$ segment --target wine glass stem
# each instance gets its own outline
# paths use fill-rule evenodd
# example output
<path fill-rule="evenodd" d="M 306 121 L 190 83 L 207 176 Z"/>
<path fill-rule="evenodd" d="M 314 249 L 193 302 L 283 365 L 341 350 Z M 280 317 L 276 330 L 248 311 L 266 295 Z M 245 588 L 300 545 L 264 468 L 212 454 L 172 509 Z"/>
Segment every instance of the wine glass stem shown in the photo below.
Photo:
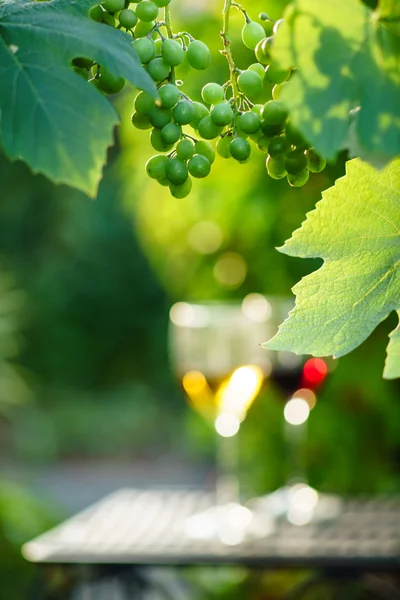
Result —
<path fill-rule="evenodd" d="M 217 466 L 216 491 L 217 505 L 223 505 L 229 503 L 239 503 L 239 481 L 237 472 L 238 468 L 238 434 L 228 437 L 224 437 L 217 434 Z"/>

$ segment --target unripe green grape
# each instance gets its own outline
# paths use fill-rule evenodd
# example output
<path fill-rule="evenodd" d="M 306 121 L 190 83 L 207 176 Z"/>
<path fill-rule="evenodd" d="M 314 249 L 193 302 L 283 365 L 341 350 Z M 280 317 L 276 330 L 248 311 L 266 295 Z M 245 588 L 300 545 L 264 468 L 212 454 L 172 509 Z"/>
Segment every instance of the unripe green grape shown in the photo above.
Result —
<path fill-rule="evenodd" d="M 109 70 L 102 66 L 100 69 L 100 74 L 98 82 L 99 88 L 108 94 L 113 94 L 117 93 L 121 91 L 125 84 L 125 79 L 110 72 Z"/>
<path fill-rule="evenodd" d="M 138 20 L 136 14 L 133 10 L 127 9 L 123 9 L 125 10 L 122 10 L 118 17 L 120 25 L 126 28 L 127 29 L 132 29 L 136 24 Z"/>
<path fill-rule="evenodd" d="M 280 67 L 275 63 L 272 63 L 267 66 L 265 73 L 266 79 L 271 83 L 275 84 L 279 84 L 285 82 L 290 77 L 291 71 L 290 69 L 284 69 Z"/>
<path fill-rule="evenodd" d="M 195 143 L 194 149 L 196 154 L 199 154 L 205 156 L 209 161 L 211 165 L 215 160 L 215 153 L 214 149 L 210 143 L 202 140 L 200 140 Z"/>
<path fill-rule="evenodd" d="M 167 177 L 164 177 L 157 180 L 157 181 L 161 186 L 168 187 L 170 186 L 170 182 L 168 181 Z"/>
<path fill-rule="evenodd" d="M 237 123 L 244 133 L 251 134 L 257 133 L 260 129 L 261 125 L 261 119 L 256 113 L 252 111 L 248 111 L 240 115 L 237 120 Z"/>
<path fill-rule="evenodd" d="M 165 144 L 161 136 L 161 130 L 156 128 L 155 127 L 150 134 L 150 141 L 152 146 L 156 151 L 161 152 L 167 152 L 174 146 L 170 144 Z"/>
<path fill-rule="evenodd" d="M 287 176 L 287 180 L 289 184 L 293 187 L 300 187 L 304 185 L 308 181 L 309 177 L 309 171 L 307 168 L 302 171 L 298 173 L 294 174 L 288 173 Z"/>
<path fill-rule="evenodd" d="M 222 102 L 215 105 L 211 110 L 211 118 L 214 124 L 218 126 L 226 126 L 232 123 L 234 115 L 232 108 L 229 102 Z"/>
<path fill-rule="evenodd" d="M 273 32 L 274 22 L 270 19 L 267 16 L 267 18 L 262 20 L 261 23 L 264 29 L 266 37 L 267 36 L 272 36 Z"/>
<path fill-rule="evenodd" d="M 318 173 L 322 171 L 326 166 L 326 162 L 325 158 L 316 153 L 314 149 L 310 148 L 306 151 L 307 163 L 308 170 L 314 173 Z"/>
<path fill-rule="evenodd" d="M 181 96 L 178 88 L 174 84 L 168 83 L 163 85 L 159 88 L 158 93 L 159 97 L 164 108 L 173 108 L 178 102 Z"/>
<path fill-rule="evenodd" d="M 219 136 L 223 132 L 223 127 L 216 125 L 213 121 L 210 115 L 203 118 L 200 122 L 197 129 L 198 129 L 199 134 L 203 139 L 208 140 L 213 139 Z"/>
<path fill-rule="evenodd" d="M 166 125 L 171 122 L 172 118 L 172 113 L 170 109 L 168 109 L 154 105 L 150 111 L 148 115 L 151 123 L 155 128 L 162 129 Z"/>
<path fill-rule="evenodd" d="M 92 59 L 88 59 L 81 57 L 77 58 L 72 61 L 73 66 L 77 67 L 80 69 L 86 69 L 86 70 L 90 69 L 93 65 L 93 61 Z"/>
<path fill-rule="evenodd" d="M 203 87 L 201 91 L 201 95 L 203 100 L 208 104 L 213 105 L 211 104 L 216 104 L 224 100 L 224 90 L 222 86 L 214 82 L 210 82 Z"/>
<path fill-rule="evenodd" d="M 304 138 L 300 131 L 295 128 L 292 123 L 290 119 L 286 124 L 285 131 L 287 137 L 291 143 L 292 144 L 296 146 L 301 145 L 306 143 Z"/>
<path fill-rule="evenodd" d="M 261 119 L 261 113 L 263 108 L 263 104 L 254 104 L 251 109 L 252 112 L 255 112 Z"/>
<path fill-rule="evenodd" d="M 169 161 L 166 167 L 166 175 L 170 183 L 177 185 L 180 185 L 184 183 L 188 177 L 188 170 L 186 164 L 178 158 L 173 158 L 169 160 Z"/>
<path fill-rule="evenodd" d="M 155 3 L 150 0 L 142 0 L 137 4 L 136 11 L 137 17 L 142 21 L 147 23 L 152 21 L 157 18 L 159 9 Z"/>
<path fill-rule="evenodd" d="M 183 139 L 177 144 L 176 149 L 177 157 L 184 162 L 190 159 L 194 154 L 194 145 L 193 143 L 190 139 L 186 138 L 184 139 Z"/>
<path fill-rule="evenodd" d="M 265 69 L 263 65 L 257 62 L 252 64 L 247 69 L 256 72 L 263 80 L 265 77 Z"/>
<path fill-rule="evenodd" d="M 162 8 L 169 5 L 171 1 L 172 0 L 153 0 L 154 3 L 160 8 Z"/>
<path fill-rule="evenodd" d="M 199 40 L 194 40 L 188 45 L 187 52 L 187 58 L 190 65 L 194 68 L 198 70 L 202 70 L 207 69 L 211 62 L 211 54 L 208 46 Z"/>
<path fill-rule="evenodd" d="M 175 123 L 167 123 L 161 130 L 161 136 L 164 143 L 169 144 L 173 144 L 177 142 L 180 138 L 182 134 L 182 130 L 180 126 Z"/>
<path fill-rule="evenodd" d="M 154 40 L 156 52 L 156 56 L 161 56 L 161 49 L 163 40 L 160 38 L 153 38 Z"/>
<path fill-rule="evenodd" d="M 272 90 L 272 96 L 274 100 L 279 100 L 281 96 L 283 90 L 287 84 L 286 82 L 279 84 L 275 84 Z"/>
<path fill-rule="evenodd" d="M 115 19 L 113 15 L 105 11 L 104 10 L 103 17 L 103 22 L 108 25 L 112 27 L 116 27 L 116 23 Z"/>
<path fill-rule="evenodd" d="M 251 148 L 249 142 L 241 137 L 236 137 L 238 138 L 233 139 L 230 145 L 231 156 L 240 162 L 245 162 L 250 156 L 251 152 Z"/>
<path fill-rule="evenodd" d="M 182 45 L 178 41 L 171 39 L 166 39 L 162 41 L 161 48 L 161 53 L 163 58 L 165 62 L 171 66 L 177 66 L 183 62 L 184 56 L 184 51 Z"/>
<path fill-rule="evenodd" d="M 169 161 L 168 157 L 164 155 L 155 155 L 148 160 L 146 164 L 146 171 L 149 177 L 158 180 L 166 178 L 166 167 Z"/>
<path fill-rule="evenodd" d="M 260 133 L 257 138 L 257 141 L 256 141 L 258 149 L 262 152 L 268 152 L 268 148 L 271 141 L 271 137 L 264 135 L 266 134 Z"/>
<path fill-rule="evenodd" d="M 238 80 L 238 84 L 239 88 L 245 95 L 251 99 L 257 96 L 262 93 L 263 87 L 263 80 L 255 71 L 246 70 L 239 74 Z"/>
<path fill-rule="evenodd" d="M 93 20 L 98 22 L 102 22 L 103 20 L 104 11 L 100 5 L 97 5 L 90 9 L 89 13 L 89 17 Z"/>
<path fill-rule="evenodd" d="M 139 20 L 136 26 L 135 27 L 134 32 L 135 38 L 141 38 L 147 36 L 153 28 L 155 24 L 154 20 L 150 22 L 144 22 L 146 21 Z"/>
<path fill-rule="evenodd" d="M 149 119 L 148 115 L 142 114 L 143 113 L 134 112 L 131 118 L 132 123 L 137 129 L 146 130 L 151 128 L 152 126 Z"/>
<path fill-rule="evenodd" d="M 245 139 L 249 137 L 249 135 L 248 133 L 243 131 L 237 119 L 236 124 L 236 136 L 239 137 L 243 138 Z"/>
<path fill-rule="evenodd" d="M 186 125 L 190 123 L 193 119 L 195 114 L 195 109 L 191 101 L 185 100 L 180 100 L 176 105 L 173 110 L 173 117 L 176 123 L 180 125 Z"/>
<path fill-rule="evenodd" d="M 159 57 L 156 57 L 148 63 L 147 69 L 149 74 L 154 81 L 158 82 L 162 81 L 167 78 L 170 72 L 170 66 L 165 62 L 163 58 Z"/>
<path fill-rule="evenodd" d="M 279 19 L 274 23 L 273 30 L 273 34 L 276 35 L 276 32 L 277 34 L 279 28 L 281 27 L 284 22 L 284 19 L 282 18 L 280 19 Z"/>
<path fill-rule="evenodd" d="M 152 109 L 155 105 L 155 99 L 148 92 L 142 91 L 136 97 L 134 103 L 135 109 L 138 113 L 145 114 L 149 114 Z"/>
<path fill-rule="evenodd" d="M 211 164 L 209 160 L 203 155 L 199 154 L 195 154 L 189 161 L 188 166 L 189 173 L 194 177 L 199 178 L 203 178 L 207 176 L 210 172 L 211 168 Z"/>
<path fill-rule="evenodd" d="M 191 122 L 191 126 L 195 129 L 197 129 L 199 124 L 202 119 L 210 114 L 210 113 L 207 107 L 203 104 L 199 102 L 193 102 L 192 104 L 194 108 L 194 117 Z"/>
<path fill-rule="evenodd" d="M 123 9 L 125 4 L 125 0 L 105 0 L 102 4 L 103 7 L 107 12 L 112 13 L 119 11 Z"/>
<path fill-rule="evenodd" d="M 268 156 L 266 161 L 266 165 L 267 171 L 270 177 L 274 179 L 281 179 L 285 177 L 287 173 L 284 160 L 280 157 L 276 157 Z"/>
<path fill-rule="evenodd" d="M 277 156 L 287 154 L 290 150 L 291 146 L 285 135 L 283 135 L 276 137 L 272 138 L 268 147 L 268 153 L 272 156 Z"/>
<path fill-rule="evenodd" d="M 268 65 L 271 59 L 271 50 L 273 42 L 273 37 L 271 36 L 266 38 L 258 43 L 254 51 L 257 61 L 262 64 Z"/>
<path fill-rule="evenodd" d="M 289 112 L 284 103 L 278 100 L 269 100 L 264 106 L 262 110 L 261 116 L 262 120 L 266 122 L 271 125 L 277 125 L 286 122 Z"/>
<path fill-rule="evenodd" d="M 290 152 L 286 158 L 285 163 L 285 167 L 288 173 L 294 175 L 299 173 L 305 170 L 307 166 L 307 158 L 303 152 L 294 150 L 295 151 Z"/>
<path fill-rule="evenodd" d="M 216 146 L 217 152 L 221 157 L 226 159 L 231 157 L 230 145 L 232 140 L 232 136 L 227 135 L 219 138 Z"/>
<path fill-rule="evenodd" d="M 137 53 L 142 64 L 146 64 L 155 58 L 156 54 L 156 50 L 155 46 L 154 41 L 148 38 L 145 37 L 134 40 L 133 45 Z"/>
<path fill-rule="evenodd" d="M 241 34 L 242 40 L 245 46 L 250 49 L 253 50 L 259 42 L 265 38 L 265 31 L 261 24 L 254 21 L 251 21 L 243 26 Z"/>
<path fill-rule="evenodd" d="M 285 127 L 285 123 L 283 122 L 279 124 L 271 124 L 264 120 L 262 120 L 261 125 L 261 132 L 268 137 L 273 137 L 278 135 L 283 131 Z"/>
<path fill-rule="evenodd" d="M 188 177 L 184 183 L 180 185 L 178 185 L 170 184 L 169 189 L 170 187 L 170 192 L 173 197 L 180 199 L 187 197 L 191 191 L 192 187 L 192 181 L 190 177 Z"/>

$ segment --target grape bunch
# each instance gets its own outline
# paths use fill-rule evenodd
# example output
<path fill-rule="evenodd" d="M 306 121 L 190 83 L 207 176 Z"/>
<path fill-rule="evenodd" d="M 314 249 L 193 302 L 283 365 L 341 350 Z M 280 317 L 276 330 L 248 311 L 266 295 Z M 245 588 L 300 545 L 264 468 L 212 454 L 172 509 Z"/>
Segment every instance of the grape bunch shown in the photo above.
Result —
<path fill-rule="evenodd" d="M 234 1 L 229 5 L 241 11 L 245 21 L 241 33 L 242 43 L 254 52 L 255 60 L 246 70 L 239 70 L 235 65 L 226 30 L 221 31 L 223 43 L 222 53 L 226 56 L 229 68 L 229 79 L 222 85 L 215 82 L 207 83 L 201 91 L 202 102 L 192 100 L 182 90 L 183 82 L 176 78 L 176 68 L 185 63 L 195 70 L 205 70 L 211 64 L 211 54 L 206 44 L 193 38 L 188 32 L 173 33 L 170 18 L 170 0 L 107 0 L 91 9 L 90 16 L 94 19 L 125 30 L 132 35 L 132 42 L 143 65 L 157 85 L 156 98 L 141 90 L 135 98 L 132 122 L 137 129 L 150 130 L 150 142 L 157 154 L 148 160 L 146 167 L 147 174 L 164 186 L 168 186 L 173 197 L 182 198 L 190 194 L 193 178 L 204 178 L 209 174 L 215 158 L 215 151 L 211 141 L 216 140 L 216 152 L 225 159 L 232 158 L 240 163 L 248 162 L 253 146 L 266 155 L 266 170 L 272 179 L 286 178 L 291 186 L 297 187 L 306 184 L 310 172 L 321 172 L 326 164 L 325 159 L 317 154 L 291 122 L 289 113 L 280 96 L 289 79 L 296 75 L 294 69 L 283 69 L 272 60 L 271 53 L 275 35 L 283 20 L 274 22 L 263 12 L 257 21 L 251 20 L 246 10 Z M 125 82 L 100 65 L 74 63 L 76 69 L 90 69 L 92 83 L 105 93 L 115 93 L 121 90 Z"/>

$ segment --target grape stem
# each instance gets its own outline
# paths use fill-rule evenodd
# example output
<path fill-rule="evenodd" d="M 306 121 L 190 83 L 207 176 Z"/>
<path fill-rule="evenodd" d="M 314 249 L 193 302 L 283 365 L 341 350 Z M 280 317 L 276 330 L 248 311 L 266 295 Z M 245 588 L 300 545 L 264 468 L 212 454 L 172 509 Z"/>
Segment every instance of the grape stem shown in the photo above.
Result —
<path fill-rule="evenodd" d="M 223 41 L 223 49 L 221 52 L 226 58 L 228 63 L 230 74 L 230 85 L 232 89 L 233 99 L 233 109 L 234 113 L 233 126 L 234 132 L 236 135 L 236 118 L 239 111 L 239 106 L 240 102 L 237 84 L 237 72 L 231 49 L 231 43 L 229 34 L 230 11 L 233 4 L 232 0 L 224 0 L 222 31 L 221 31 L 220 35 Z"/>
<path fill-rule="evenodd" d="M 171 19 L 171 15 L 169 6 L 167 5 L 164 9 L 164 15 L 165 27 L 167 32 L 168 38 L 174 39 L 173 38 L 174 36 L 172 28 Z M 175 84 L 175 69 L 176 68 L 172 67 L 169 79 L 170 83 Z"/>
<path fill-rule="evenodd" d="M 242 5 L 239 4 L 235 2 L 232 2 L 232 6 L 237 8 L 242 13 L 245 18 L 246 23 L 250 23 L 251 21 L 250 17 L 249 17 L 247 12 Z"/>

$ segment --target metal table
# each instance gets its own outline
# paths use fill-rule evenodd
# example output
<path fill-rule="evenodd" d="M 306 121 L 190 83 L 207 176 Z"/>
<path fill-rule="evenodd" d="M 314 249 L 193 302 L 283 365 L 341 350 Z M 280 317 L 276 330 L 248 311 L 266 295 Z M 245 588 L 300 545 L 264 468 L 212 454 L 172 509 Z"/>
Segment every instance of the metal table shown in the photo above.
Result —
<path fill-rule="evenodd" d="M 50 531 L 31 541 L 23 546 L 23 554 L 27 560 L 44 565 L 93 565 L 99 568 L 156 566 L 239 565 L 254 569 L 297 568 L 321 569 L 327 577 L 349 573 L 352 577 L 362 573 L 385 572 L 399 573 L 400 569 L 400 497 L 386 498 L 344 500 L 341 513 L 335 520 L 320 524 L 297 527 L 281 521 L 270 534 L 262 538 L 245 541 L 235 546 L 228 546 L 216 541 L 190 539 L 185 532 L 186 519 L 212 505 L 214 498 L 212 494 L 197 491 L 151 490 L 126 489 L 114 493 Z M 383 594 L 370 597 L 400 599 L 399 588 L 389 586 L 389 595 Z"/>

